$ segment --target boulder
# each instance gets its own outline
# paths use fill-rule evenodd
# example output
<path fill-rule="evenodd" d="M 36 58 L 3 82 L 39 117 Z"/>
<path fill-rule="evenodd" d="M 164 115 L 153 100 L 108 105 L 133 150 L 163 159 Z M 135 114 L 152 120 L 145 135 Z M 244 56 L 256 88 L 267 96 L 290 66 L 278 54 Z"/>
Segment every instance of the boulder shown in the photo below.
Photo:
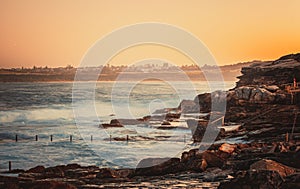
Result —
<path fill-rule="evenodd" d="M 228 182 L 221 182 L 218 188 L 221 189 L 278 189 L 283 181 L 282 177 L 281 177 L 277 171 L 261 170 L 255 170 L 251 171 L 247 171 L 241 172 L 240 173 L 237 177 L 232 180 Z"/>
<path fill-rule="evenodd" d="M 197 107 L 199 103 L 200 112 L 206 113 L 212 111 L 221 111 L 219 112 L 225 111 L 227 98 L 227 92 L 218 90 L 211 93 L 205 93 L 197 95 L 194 101 L 197 105 Z M 212 104 L 214 105 L 212 108 Z"/>
<path fill-rule="evenodd" d="M 235 88 L 236 95 L 239 101 L 240 100 L 245 100 L 250 102 L 251 103 L 274 103 L 276 99 L 276 95 L 274 92 L 270 92 L 270 91 L 264 88 L 260 87 L 244 86 L 239 87 Z"/>
<path fill-rule="evenodd" d="M 97 174 L 96 173 L 96 178 L 101 178 L 99 179 L 108 178 L 115 178 L 115 176 L 113 170 L 108 168 L 102 168 L 102 170 L 101 168 Z"/>
<path fill-rule="evenodd" d="M 286 177 L 287 176 L 295 173 L 296 172 L 294 168 L 289 167 L 275 161 L 266 159 L 264 159 L 259 161 L 258 161 L 254 163 L 250 166 L 250 169 L 259 170 L 270 170 L 277 171 L 282 177 Z"/>
<path fill-rule="evenodd" d="M 222 168 L 225 162 L 225 160 L 217 155 L 216 153 L 210 151 L 206 151 L 202 153 L 202 157 L 206 162 L 208 167 L 217 167 Z"/>
<path fill-rule="evenodd" d="M 239 100 L 240 99 L 245 100 L 249 100 L 250 98 L 251 93 L 254 88 L 255 87 L 243 86 L 241 87 L 239 87 L 235 89 L 235 92 Z"/>
<path fill-rule="evenodd" d="M 230 144 L 226 143 L 222 144 L 219 148 L 219 150 L 226 153 L 231 154 L 236 150 L 237 146 L 235 145 Z"/>
<path fill-rule="evenodd" d="M 163 175 L 171 173 L 175 173 L 181 171 L 182 169 L 182 167 L 180 165 L 180 159 L 178 158 L 148 158 L 140 161 L 138 164 L 134 174 L 132 175 L 136 176 L 140 175 L 141 176 L 148 176 Z"/>
<path fill-rule="evenodd" d="M 269 91 L 273 93 L 279 90 L 280 88 L 276 85 L 264 85 L 263 87 Z"/>
<path fill-rule="evenodd" d="M 182 113 L 198 113 L 200 112 L 200 108 L 198 104 L 197 106 L 197 102 L 196 104 L 195 101 L 191 100 L 182 100 L 178 108 L 179 109 L 180 109 Z"/>
<path fill-rule="evenodd" d="M 100 124 L 99 126 L 104 128 L 115 127 L 124 127 L 120 122 L 120 121 L 116 119 L 112 119 L 109 124 Z"/>
<path fill-rule="evenodd" d="M 202 159 L 194 157 L 192 158 L 191 158 L 186 162 L 184 164 L 185 170 L 190 171 L 202 172 L 205 171 L 208 165 L 205 159 Z"/>

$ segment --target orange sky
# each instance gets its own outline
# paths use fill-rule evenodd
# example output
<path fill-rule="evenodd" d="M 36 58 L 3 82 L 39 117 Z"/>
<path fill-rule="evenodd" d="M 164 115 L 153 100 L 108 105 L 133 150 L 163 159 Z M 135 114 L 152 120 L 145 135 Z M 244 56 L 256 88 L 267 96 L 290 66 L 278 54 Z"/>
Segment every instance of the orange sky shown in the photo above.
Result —
<path fill-rule="evenodd" d="M 50 0 L 46 1 L 34 0 L 0 0 L 0 23 L 1 27 L 0 44 L 0 67 L 23 67 L 42 66 L 55 67 L 69 65 L 78 66 L 83 55 L 94 42 L 110 32 L 123 26 L 143 22 L 161 22 L 178 26 L 192 33 L 205 43 L 215 57 L 219 65 L 229 64 L 256 59 L 275 59 L 285 54 L 300 52 L 300 16 L 299 12 L 300 0 L 266 0 L 262 1 L 256 0 L 228 0 L 224 1 L 212 0 L 154 0 L 148 1 L 144 0 L 109 0 L 105 1 L 97 0 L 92 1 L 78 0 Z M 190 63 L 188 59 L 174 50 L 164 47 L 152 45 L 146 45 L 129 49 L 122 52 L 110 62 L 114 64 L 129 64 L 141 59 L 150 58 L 166 59 L 178 64 Z"/>

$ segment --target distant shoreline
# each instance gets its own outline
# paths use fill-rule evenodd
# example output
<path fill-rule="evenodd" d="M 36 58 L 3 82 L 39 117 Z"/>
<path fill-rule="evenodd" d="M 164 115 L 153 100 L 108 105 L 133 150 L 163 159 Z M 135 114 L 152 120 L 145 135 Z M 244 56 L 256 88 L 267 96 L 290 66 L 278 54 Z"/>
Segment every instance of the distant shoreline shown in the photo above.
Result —
<path fill-rule="evenodd" d="M 169 81 L 206 81 L 205 75 L 202 73 L 201 68 L 189 67 L 181 69 L 175 68 L 177 69 L 172 70 L 172 68 L 166 68 L 166 70 L 138 71 L 129 71 L 114 67 L 94 68 L 71 68 L 65 67 L 67 68 L 46 68 L 24 69 L 0 69 L 0 83 L 9 82 L 73 82 L 76 75 L 79 70 L 85 77 L 79 81 L 95 81 L 95 78 L 98 78 L 97 81 L 120 81 L 120 79 L 124 81 L 138 81 L 142 78 L 145 78 L 150 81 L 160 80 Z M 221 71 L 224 81 L 237 81 L 237 77 L 241 75 L 241 68 L 253 63 L 254 62 L 248 62 L 246 63 L 240 63 L 236 64 L 217 67 L 209 66 L 205 67 L 205 70 L 210 74 L 210 78 L 219 77 L 220 71 Z M 101 73 L 99 78 L 99 72 Z"/>

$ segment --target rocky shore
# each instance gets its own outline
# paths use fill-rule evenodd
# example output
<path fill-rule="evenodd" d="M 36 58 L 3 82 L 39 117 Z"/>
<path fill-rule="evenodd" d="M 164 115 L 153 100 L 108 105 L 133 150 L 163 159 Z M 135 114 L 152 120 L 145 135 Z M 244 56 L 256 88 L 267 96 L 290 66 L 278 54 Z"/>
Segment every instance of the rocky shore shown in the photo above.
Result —
<path fill-rule="evenodd" d="M 203 138 L 206 129 L 210 126 L 209 119 L 214 119 L 219 112 L 211 112 L 212 101 L 218 104 L 226 103 L 226 112 L 222 128 L 214 128 L 220 131 L 214 144 L 207 148 L 203 144 L 198 148 L 183 152 L 180 158 L 151 158 L 142 160 L 136 169 L 119 169 L 101 168 L 94 166 L 84 167 L 76 164 L 64 165 L 46 168 L 41 165 L 28 170 L 13 170 L 7 173 L 18 174 L 14 176 L 2 174 L 0 178 L 0 188 L 46 188 L 83 188 L 217 188 L 228 189 L 243 188 L 247 189 L 262 188 L 300 188 L 300 118 L 298 117 L 300 100 L 297 93 L 292 94 L 287 91 L 287 86 L 293 86 L 297 88 L 295 81 L 300 81 L 300 54 L 291 54 L 274 61 L 258 62 L 242 69 L 242 75 L 235 88 L 226 92 L 218 91 L 211 93 L 200 94 L 192 101 L 185 100 L 176 108 L 161 110 L 163 117 L 145 117 L 138 120 L 114 120 L 110 124 L 102 125 L 105 129 L 110 126 L 121 127 L 129 123 L 144 123 L 153 120 L 164 121 L 162 125 L 168 126 L 167 122 L 171 123 L 183 113 L 207 113 L 207 116 L 187 124 L 196 126 L 192 132 L 194 142 L 199 143 Z M 241 125 L 235 129 L 228 129 L 233 123 Z M 227 142 L 231 139 L 241 139 L 234 142 Z M 223 106 L 217 107 L 213 110 L 222 110 Z"/>

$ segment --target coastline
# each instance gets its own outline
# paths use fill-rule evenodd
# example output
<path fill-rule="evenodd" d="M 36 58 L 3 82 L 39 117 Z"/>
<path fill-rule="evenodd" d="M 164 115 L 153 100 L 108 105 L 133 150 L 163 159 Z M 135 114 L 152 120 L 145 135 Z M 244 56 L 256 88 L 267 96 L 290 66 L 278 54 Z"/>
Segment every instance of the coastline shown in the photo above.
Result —
<path fill-rule="evenodd" d="M 58 166 L 46 168 L 41 165 L 28 170 L 12 170 L 5 173 L 16 173 L 19 177 L 0 176 L 3 186 L 15 187 L 24 186 L 30 187 L 48 184 L 54 187 L 73 188 L 93 188 L 97 187 L 116 188 L 144 187 L 149 188 L 154 187 L 193 188 L 197 187 L 230 188 L 252 187 L 257 188 L 296 188 L 300 186 L 300 132 L 299 127 L 294 127 L 300 124 L 300 119 L 297 119 L 300 101 L 298 97 L 291 101 L 291 97 L 285 88 L 285 84 L 292 83 L 293 77 L 289 77 L 300 70 L 299 53 L 295 58 L 291 56 L 283 58 L 264 64 L 253 65 L 242 70 L 243 75 L 235 88 L 228 91 L 224 97 L 216 92 L 211 94 L 200 94 L 187 104 L 180 104 L 177 108 L 183 111 L 188 104 L 187 110 L 195 109 L 190 106 L 200 106 L 201 111 L 210 113 L 211 109 L 210 105 L 213 100 L 220 102 L 227 101 L 227 111 L 225 117 L 225 125 L 233 122 L 240 123 L 242 126 L 236 130 L 219 133 L 217 142 L 205 150 L 201 152 L 201 146 L 182 153 L 180 158 L 151 158 L 142 160 L 136 169 L 119 169 L 101 168 L 94 166 L 83 167 L 75 164 Z M 207 123 L 198 121 L 196 129 L 193 133 L 193 140 L 202 141 L 203 131 L 208 127 Z M 241 143 L 218 142 L 223 139 L 229 139 L 241 136 L 245 142 Z M 270 75 L 270 73 L 281 73 L 281 75 Z M 206 182 L 207 186 L 202 186 L 203 182 Z M 172 116 L 168 121 L 172 122 Z"/>

